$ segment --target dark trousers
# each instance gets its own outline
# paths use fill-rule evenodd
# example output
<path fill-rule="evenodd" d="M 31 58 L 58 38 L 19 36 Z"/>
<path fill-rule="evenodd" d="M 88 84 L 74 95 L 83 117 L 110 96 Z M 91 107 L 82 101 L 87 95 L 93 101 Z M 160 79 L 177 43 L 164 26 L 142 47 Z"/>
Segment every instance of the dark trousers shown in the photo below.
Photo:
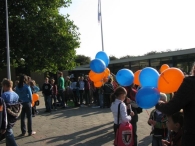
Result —
<path fill-rule="evenodd" d="M 51 103 L 51 107 L 53 110 L 53 108 L 57 109 L 57 103 L 56 105 L 57 96 L 56 95 L 52 95 Z M 54 104 L 54 108 L 53 106 Z M 53 103 L 53 101 L 54 101 L 54 102 Z"/>
<path fill-rule="evenodd" d="M 85 90 L 85 95 L 84 93 L 85 97 L 86 104 L 90 104 L 91 103 L 90 90 Z"/>
<path fill-rule="evenodd" d="M 133 135 L 134 145 L 132 146 L 137 146 L 137 127 L 138 115 L 135 115 L 131 118 L 133 119 L 129 122 L 132 124 L 133 130 Z M 134 116 L 135 116 L 135 117 L 134 118 Z"/>
<path fill-rule="evenodd" d="M 83 98 L 84 90 L 79 90 L 80 100 L 80 104 L 84 103 L 83 102 Z"/>
<path fill-rule="evenodd" d="M 59 90 L 59 95 L 61 99 L 61 103 L 64 108 L 65 106 L 65 101 L 64 90 Z"/>
<path fill-rule="evenodd" d="M 32 132 L 32 112 L 31 103 L 30 102 L 29 102 L 22 103 L 23 107 L 22 106 L 21 119 L 21 130 L 24 135 L 26 132 L 25 117 L 26 114 L 27 118 L 27 125 L 28 133 L 31 134 Z"/>
<path fill-rule="evenodd" d="M 152 141 L 152 146 L 162 146 L 162 137 L 160 135 L 159 137 L 153 136 Z"/>
<path fill-rule="evenodd" d="M 104 106 L 107 106 L 109 109 L 111 105 L 110 99 L 110 95 L 112 94 L 104 94 Z"/>
<path fill-rule="evenodd" d="M 36 106 L 35 104 L 32 108 L 32 115 L 35 115 L 37 113 Z"/>

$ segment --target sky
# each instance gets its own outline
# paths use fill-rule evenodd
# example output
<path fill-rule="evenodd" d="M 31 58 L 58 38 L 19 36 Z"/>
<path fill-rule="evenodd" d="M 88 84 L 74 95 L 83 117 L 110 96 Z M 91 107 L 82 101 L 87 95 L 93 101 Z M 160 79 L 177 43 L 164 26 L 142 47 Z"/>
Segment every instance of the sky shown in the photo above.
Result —
<path fill-rule="evenodd" d="M 104 50 L 108 56 L 115 56 L 119 58 L 127 55 L 134 56 L 142 55 L 152 51 L 165 51 L 169 49 L 173 51 L 180 49 L 189 49 L 195 47 L 195 8 L 194 10 L 195 0 L 123 0 L 101 0 L 102 18 Z M 71 20 L 73 20 L 75 25 L 79 27 L 80 39 L 80 48 L 76 49 L 78 54 L 88 56 L 94 59 L 96 54 L 100 51 L 102 51 L 101 32 L 101 26 L 98 22 L 98 0 L 72 0 L 70 7 L 60 9 L 60 14 L 69 14 Z"/>

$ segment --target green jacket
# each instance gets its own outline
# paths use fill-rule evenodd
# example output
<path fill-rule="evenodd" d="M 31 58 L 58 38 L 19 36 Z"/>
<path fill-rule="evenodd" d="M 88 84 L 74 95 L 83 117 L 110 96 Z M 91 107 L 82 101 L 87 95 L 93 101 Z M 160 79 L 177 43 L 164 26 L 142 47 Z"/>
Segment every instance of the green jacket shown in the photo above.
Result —
<path fill-rule="evenodd" d="M 57 83 L 58 89 L 59 90 L 64 90 L 65 89 L 64 84 L 64 78 L 63 77 L 59 77 L 58 80 L 58 85 Z"/>

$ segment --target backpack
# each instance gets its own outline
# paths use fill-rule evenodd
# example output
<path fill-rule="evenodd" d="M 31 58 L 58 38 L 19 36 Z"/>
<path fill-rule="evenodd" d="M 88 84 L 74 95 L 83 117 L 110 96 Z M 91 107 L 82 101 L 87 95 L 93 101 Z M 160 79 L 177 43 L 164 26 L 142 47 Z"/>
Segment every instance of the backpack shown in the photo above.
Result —
<path fill-rule="evenodd" d="M 114 141 L 114 145 L 117 146 L 133 146 L 134 143 L 133 138 L 133 129 L 132 125 L 128 122 L 119 124 L 120 110 L 120 104 L 122 103 L 119 103 L 118 108 L 118 120 L 117 125 L 118 123 L 118 128 L 116 134 L 115 140 Z"/>

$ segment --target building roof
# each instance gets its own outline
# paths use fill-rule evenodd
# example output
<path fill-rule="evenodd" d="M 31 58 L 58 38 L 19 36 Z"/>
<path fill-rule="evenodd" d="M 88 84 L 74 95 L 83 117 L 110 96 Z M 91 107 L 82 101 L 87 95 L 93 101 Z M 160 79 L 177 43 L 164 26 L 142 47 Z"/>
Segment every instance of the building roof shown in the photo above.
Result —
<path fill-rule="evenodd" d="M 192 49 L 187 49 L 174 51 L 166 52 L 152 54 L 150 55 L 138 56 L 126 58 L 121 59 L 111 60 L 109 64 L 113 64 L 124 63 L 128 62 L 137 61 L 152 59 L 167 57 L 177 56 L 190 54 L 194 54 L 195 52 L 195 48 L 190 48 Z M 90 70 L 89 64 L 85 65 L 79 66 L 74 69 L 73 70 L 73 71 L 82 70 Z"/>

